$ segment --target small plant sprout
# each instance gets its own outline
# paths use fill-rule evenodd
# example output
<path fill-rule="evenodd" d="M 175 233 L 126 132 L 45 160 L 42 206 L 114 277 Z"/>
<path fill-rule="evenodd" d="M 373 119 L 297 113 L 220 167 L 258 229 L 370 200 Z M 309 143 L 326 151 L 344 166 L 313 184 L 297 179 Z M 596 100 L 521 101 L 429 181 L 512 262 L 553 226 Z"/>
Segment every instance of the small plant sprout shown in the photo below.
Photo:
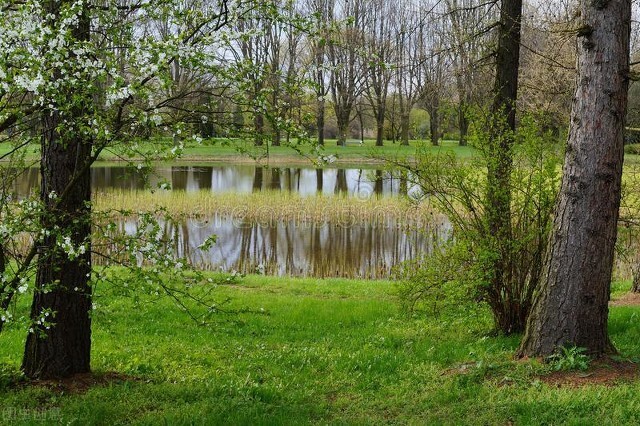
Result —
<path fill-rule="evenodd" d="M 553 370 L 558 371 L 572 371 L 577 370 L 584 371 L 588 369 L 590 364 L 590 358 L 586 353 L 586 349 L 582 347 L 574 347 L 562 347 L 561 351 L 547 358 L 548 361 Z"/>

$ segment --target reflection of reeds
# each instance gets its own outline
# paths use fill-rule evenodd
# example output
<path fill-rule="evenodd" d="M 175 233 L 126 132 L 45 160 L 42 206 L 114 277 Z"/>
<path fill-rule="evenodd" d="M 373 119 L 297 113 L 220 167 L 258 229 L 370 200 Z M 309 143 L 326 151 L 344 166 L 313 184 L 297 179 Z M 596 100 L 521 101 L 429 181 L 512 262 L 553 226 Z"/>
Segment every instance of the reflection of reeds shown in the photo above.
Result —
<path fill-rule="evenodd" d="M 178 191 L 137 192 L 127 191 L 112 190 L 97 193 L 94 200 L 94 206 L 97 211 L 114 210 L 148 210 L 158 207 L 165 208 L 171 215 L 196 218 L 220 215 L 253 223 L 268 224 L 283 221 L 294 221 L 299 224 L 314 223 L 329 223 L 347 226 L 368 223 L 383 227 L 392 227 L 418 226 L 434 223 L 434 211 L 425 203 L 415 203 L 403 197 L 374 197 L 363 199 L 340 196 L 303 196 L 293 193 L 267 191 L 249 194 L 200 192 L 190 193 Z"/>

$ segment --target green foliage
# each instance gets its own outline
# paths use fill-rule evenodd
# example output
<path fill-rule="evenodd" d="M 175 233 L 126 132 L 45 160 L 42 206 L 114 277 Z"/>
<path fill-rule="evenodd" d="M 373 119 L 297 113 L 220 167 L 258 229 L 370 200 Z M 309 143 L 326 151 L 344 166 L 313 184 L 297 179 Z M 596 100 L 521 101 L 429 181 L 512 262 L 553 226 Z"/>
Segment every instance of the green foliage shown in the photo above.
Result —
<path fill-rule="evenodd" d="M 419 312 L 427 312 L 433 315 L 439 315 L 443 309 L 451 308 L 459 304 L 461 300 L 469 300 L 474 292 L 476 283 L 468 280 L 475 276 L 470 271 L 474 266 L 466 254 L 467 248 L 461 243 L 448 242 L 431 254 L 420 258 L 405 262 L 394 269 L 395 278 L 398 279 L 397 290 L 403 310 L 410 313 Z"/>
<path fill-rule="evenodd" d="M 624 150 L 625 154 L 636 155 L 640 155 L 640 144 L 636 143 L 633 143 L 625 145 Z"/>
<path fill-rule="evenodd" d="M 114 425 L 261 424 L 497 424 L 633 424 L 637 414 L 638 381 L 621 382 L 611 387 L 587 385 L 576 388 L 548 385 L 538 377 L 549 369 L 538 361 L 514 361 L 512 357 L 520 338 L 487 335 L 492 325 L 489 311 L 461 303 L 459 309 L 442 308 L 439 321 L 419 316 L 399 317 L 389 281 L 298 279 L 248 276 L 238 285 L 220 285 L 216 291 L 222 297 L 231 299 L 229 307 L 238 311 L 245 307 L 264 308 L 264 312 L 218 315 L 206 326 L 199 326 L 174 309 L 170 301 L 142 294 L 138 305 L 130 298 L 112 293 L 106 285 L 96 289 L 101 310 L 109 314 L 94 316 L 93 370 L 100 377 L 111 375 L 115 379 L 82 392 L 70 392 L 59 387 L 19 386 L 0 387 L 0 424 L 110 424 Z M 611 308 L 612 337 L 627 356 L 638 357 L 637 307 Z M 0 368 L 10 382 L 21 381 L 18 371 L 24 333 L 16 327 L 6 328 L 0 347 Z M 13 409 L 26 414 L 47 410 L 60 418 L 47 422 L 23 420 L 13 422 L 2 417 Z M 22 300 L 18 311 L 28 312 L 28 300 Z"/>
<path fill-rule="evenodd" d="M 556 371 L 570 371 L 577 370 L 584 371 L 589 368 L 590 360 L 589 356 L 586 353 L 586 348 L 578 347 L 562 347 L 560 352 L 548 357 L 547 361 L 552 369 Z"/>
<path fill-rule="evenodd" d="M 487 196 L 491 183 L 487 177 L 487 169 L 495 166 L 488 140 L 489 134 L 476 126 L 471 134 L 470 142 L 477 150 L 477 155 L 470 159 L 463 159 L 447 153 L 436 155 L 431 151 L 423 151 L 417 155 L 417 166 L 407 166 L 421 192 L 418 197 L 429 202 L 449 219 L 454 229 L 449 241 L 434 240 L 436 247 L 434 255 L 418 263 L 405 266 L 400 294 L 405 307 L 416 306 L 417 300 L 424 299 L 424 305 L 442 304 L 443 298 L 450 297 L 454 301 L 463 295 L 487 302 L 493 310 L 497 328 L 507 333 L 510 321 L 515 321 L 522 325 L 532 301 L 533 293 L 539 280 L 560 174 L 560 158 L 559 147 L 551 135 L 540 132 L 533 120 L 525 117 L 514 137 L 516 142 L 512 150 L 509 180 L 510 188 L 497 188 L 492 192 L 506 195 L 510 201 L 509 236 L 495 236 L 489 225 L 489 216 L 495 213 L 495 207 Z M 496 261 L 507 258 L 509 263 L 504 267 L 506 272 L 497 288 L 494 277 Z M 452 292 L 457 285 L 460 289 Z"/>

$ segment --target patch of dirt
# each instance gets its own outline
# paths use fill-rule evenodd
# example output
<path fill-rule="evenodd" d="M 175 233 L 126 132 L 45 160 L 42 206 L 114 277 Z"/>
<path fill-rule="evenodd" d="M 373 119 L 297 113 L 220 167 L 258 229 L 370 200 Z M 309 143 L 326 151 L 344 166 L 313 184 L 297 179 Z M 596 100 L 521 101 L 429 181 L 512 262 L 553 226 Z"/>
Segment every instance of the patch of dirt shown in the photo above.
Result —
<path fill-rule="evenodd" d="M 629 292 L 614 300 L 610 301 L 610 306 L 640 306 L 640 293 L 635 293 Z"/>
<path fill-rule="evenodd" d="M 139 382 L 143 379 L 115 372 L 108 372 L 106 373 L 85 373 L 77 374 L 67 378 L 60 379 L 32 380 L 21 382 L 20 385 L 25 387 L 29 386 L 46 388 L 58 392 L 72 394 L 81 394 L 86 392 L 93 387 L 104 386 L 112 384 L 119 384 L 125 382 Z"/>
<path fill-rule="evenodd" d="M 538 377 L 542 382 L 559 387 L 579 387 L 591 385 L 597 385 L 612 386 L 618 383 L 634 381 L 640 379 L 640 366 L 632 362 L 623 360 L 616 360 L 608 358 L 598 360 L 594 360 L 587 371 L 559 371 L 546 375 Z"/>

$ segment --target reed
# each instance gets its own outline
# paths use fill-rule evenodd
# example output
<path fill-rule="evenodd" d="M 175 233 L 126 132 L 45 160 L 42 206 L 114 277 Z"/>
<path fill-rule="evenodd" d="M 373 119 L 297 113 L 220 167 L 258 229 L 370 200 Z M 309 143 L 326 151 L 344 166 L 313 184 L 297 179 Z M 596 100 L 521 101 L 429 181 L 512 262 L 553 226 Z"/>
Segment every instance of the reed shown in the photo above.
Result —
<path fill-rule="evenodd" d="M 96 193 L 94 199 L 94 207 L 99 213 L 110 210 L 147 211 L 163 207 L 170 215 L 192 218 L 211 217 L 215 215 L 248 221 L 254 223 L 272 223 L 278 221 L 295 221 L 299 223 L 332 223 L 343 225 L 362 223 L 375 223 L 396 226 L 422 225 L 444 220 L 425 202 L 415 202 L 403 197 L 372 197 L 363 199 L 338 195 L 334 196 L 302 196 L 295 193 L 267 191 L 243 194 L 235 193 L 226 193 L 170 191 L 139 191 L 108 190 L 103 192 Z"/>

